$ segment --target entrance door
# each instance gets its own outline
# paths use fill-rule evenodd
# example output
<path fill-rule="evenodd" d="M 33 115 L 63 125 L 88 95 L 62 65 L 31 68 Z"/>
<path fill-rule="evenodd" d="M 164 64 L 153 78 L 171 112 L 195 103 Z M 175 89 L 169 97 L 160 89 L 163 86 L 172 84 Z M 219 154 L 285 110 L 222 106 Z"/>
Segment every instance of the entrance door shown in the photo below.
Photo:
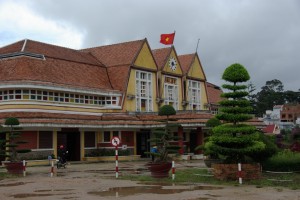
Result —
<path fill-rule="evenodd" d="M 57 138 L 57 145 L 59 149 L 60 145 L 64 145 L 65 148 L 68 152 L 68 156 L 67 160 L 72 161 L 80 161 L 80 133 L 77 129 L 75 130 L 70 130 L 66 129 L 59 132 L 58 131 Z"/>
<path fill-rule="evenodd" d="M 198 141 L 197 138 L 198 138 L 197 135 L 197 131 L 195 130 L 191 130 L 190 135 L 190 152 L 193 153 L 196 151 L 194 149 L 198 146 L 197 141 Z"/>
<path fill-rule="evenodd" d="M 3 153 L 4 155 L 5 152 L 5 146 L 4 148 L 5 143 L 0 143 L 0 150 L 1 154 Z M 0 140 L 4 141 L 6 137 L 6 134 L 0 134 Z M 5 156 L 3 155 L 0 155 L 0 162 L 5 160 Z"/>
<path fill-rule="evenodd" d="M 150 137 L 150 130 L 143 130 L 145 131 L 137 132 L 137 141 L 136 146 L 138 156 L 139 155 L 141 155 L 141 157 L 149 157 L 149 155 L 145 154 L 145 152 L 149 152 L 150 150 L 150 142 L 148 142 L 148 140 Z"/>

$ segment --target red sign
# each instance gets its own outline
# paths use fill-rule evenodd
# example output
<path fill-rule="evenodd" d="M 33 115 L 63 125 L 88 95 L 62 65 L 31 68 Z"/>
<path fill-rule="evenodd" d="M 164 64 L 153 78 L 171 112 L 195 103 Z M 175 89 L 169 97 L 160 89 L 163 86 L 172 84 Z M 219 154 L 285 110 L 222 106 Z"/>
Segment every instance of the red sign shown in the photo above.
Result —
<path fill-rule="evenodd" d="M 121 142 L 119 137 L 116 136 L 112 138 L 111 143 L 113 146 L 118 146 L 120 143 Z"/>

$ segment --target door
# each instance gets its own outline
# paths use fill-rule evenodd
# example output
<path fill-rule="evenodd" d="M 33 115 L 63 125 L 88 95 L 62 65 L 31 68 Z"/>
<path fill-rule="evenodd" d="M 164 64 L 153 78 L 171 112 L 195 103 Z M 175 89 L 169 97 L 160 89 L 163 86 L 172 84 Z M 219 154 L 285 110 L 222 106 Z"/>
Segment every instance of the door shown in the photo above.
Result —
<path fill-rule="evenodd" d="M 60 145 L 63 145 L 66 151 L 68 151 L 67 161 L 80 161 L 80 132 L 76 130 L 64 130 L 57 133 L 57 145 L 59 149 Z"/>
<path fill-rule="evenodd" d="M 145 157 L 149 157 L 149 155 L 145 154 L 145 152 L 149 152 L 150 150 L 150 142 L 148 142 L 148 140 L 150 137 L 150 130 L 143 130 L 139 132 L 137 132 L 137 142 L 136 144 L 137 154 L 140 155 L 145 158 Z"/>

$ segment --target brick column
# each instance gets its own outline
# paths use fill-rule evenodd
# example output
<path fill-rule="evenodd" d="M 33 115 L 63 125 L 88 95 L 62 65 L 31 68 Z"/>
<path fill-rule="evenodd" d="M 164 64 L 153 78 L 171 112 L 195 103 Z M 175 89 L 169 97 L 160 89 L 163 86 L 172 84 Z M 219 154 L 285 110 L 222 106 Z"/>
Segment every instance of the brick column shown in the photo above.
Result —
<path fill-rule="evenodd" d="M 183 127 L 180 126 L 178 129 L 178 138 L 179 136 L 178 144 L 179 148 L 180 146 L 179 153 L 181 155 L 183 155 L 184 151 L 183 146 Z"/>

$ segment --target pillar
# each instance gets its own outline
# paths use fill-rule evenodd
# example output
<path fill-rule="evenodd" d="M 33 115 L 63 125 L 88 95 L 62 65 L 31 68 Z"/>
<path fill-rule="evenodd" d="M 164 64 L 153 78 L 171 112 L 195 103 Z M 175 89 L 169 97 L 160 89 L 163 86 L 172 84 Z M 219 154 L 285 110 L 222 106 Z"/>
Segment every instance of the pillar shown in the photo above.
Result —
<path fill-rule="evenodd" d="M 181 125 L 178 129 L 178 138 L 179 136 L 178 144 L 179 148 L 180 146 L 179 153 L 181 155 L 183 155 L 184 151 L 183 146 L 183 128 Z"/>
<path fill-rule="evenodd" d="M 80 133 L 80 161 L 82 161 L 84 157 L 85 153 L 84 144 L 84 130 L 81 130 Z"/>
<path fill-rule="evenodd" d="M 136 142 L 136 131 L 134 131 L 134 135 L 133 140 L 134 138 L 134 145 L 133 143 L 134 149 L 134 155 L 137 155 L 137 151 Z"/>
<path fill-rule="evenodd" d="M 53 142 L 52 140 L 53 146 L 53 153 L 55 156 L 56 159 L 57 157 L 57 130 L 53 130 L 53 140 L 52 138 Z"/>

